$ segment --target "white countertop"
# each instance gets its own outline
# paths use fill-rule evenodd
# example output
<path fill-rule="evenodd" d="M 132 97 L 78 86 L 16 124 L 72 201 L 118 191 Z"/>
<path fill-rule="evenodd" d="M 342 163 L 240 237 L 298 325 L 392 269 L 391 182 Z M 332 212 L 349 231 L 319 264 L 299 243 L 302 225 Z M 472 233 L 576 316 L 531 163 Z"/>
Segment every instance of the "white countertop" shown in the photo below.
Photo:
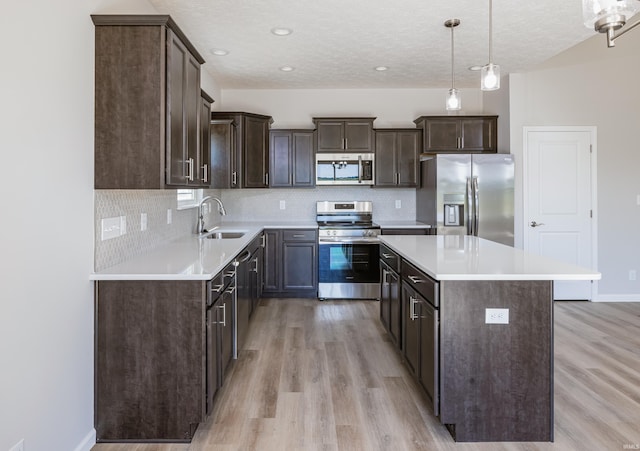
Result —
<path fill-rule="evenodd" d="M 160 248 L 122 263 L 91 274 L 89 280 L 209 280 L 221 271 L 264 229 L 276 228 L 283 229 L 317 229 L 317 223 L 313 222 L 289 221 L 273 221 L 269 222 L 233 222 L 223 223 L 216 227 L 216 231 L 242 231 L 246 233 L 242 238 L 222 239 L 214 239 L 200 238 L 194 234 L 168 243 Z"/>
<path fill-rule="evenodd" d="M 380 235 L 380 241 L 430 276 L 437 280 L 598 280 L 602 277 L 599 272 L 526 252 L 520 249 L 507 246 L 477 237 L 450 235 L 445 236 L 413 235 L 400 236 L 392 235 Z"/>

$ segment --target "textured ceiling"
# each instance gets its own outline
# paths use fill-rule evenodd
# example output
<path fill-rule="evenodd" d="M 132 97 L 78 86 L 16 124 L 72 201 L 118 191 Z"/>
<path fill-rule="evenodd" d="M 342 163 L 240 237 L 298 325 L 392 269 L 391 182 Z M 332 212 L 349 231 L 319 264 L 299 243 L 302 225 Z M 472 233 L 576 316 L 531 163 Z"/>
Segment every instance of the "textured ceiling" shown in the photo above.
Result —
<path fill-rule="evenodd" d="M 479 87 L 479 73 L 469 71 L 468 67 L 488 63 L 488 0 L 171 0 L 149 0 L 160 13 L 171 15 L 206 60 L 205 68 L 222 88 L 266 89 L 311 88 L 439 88 L 451 86 L 450 31 L 442 25 L 448 18 L 459 18 L 462 24 L 455 29 L 455 60 L 456 86 L 462 88 Z M 502 74 L 525 71 L 595 34 L 582 24 L 581 0 L 541 0 L 533 1 L 493 0 L 493 61 L 501 66 Z M 277 26 L 294 29 L 290 36 L 275 36 L 269 31 Z M 227 56 L 215 56 L 209 52 L 215 47 L 230 51 Z M 282 72 L 278 68 L 285 65 L 295 67 L 293 72 Z M 387 65 L 389 70 L 379 73 L 373 67 Z"/>

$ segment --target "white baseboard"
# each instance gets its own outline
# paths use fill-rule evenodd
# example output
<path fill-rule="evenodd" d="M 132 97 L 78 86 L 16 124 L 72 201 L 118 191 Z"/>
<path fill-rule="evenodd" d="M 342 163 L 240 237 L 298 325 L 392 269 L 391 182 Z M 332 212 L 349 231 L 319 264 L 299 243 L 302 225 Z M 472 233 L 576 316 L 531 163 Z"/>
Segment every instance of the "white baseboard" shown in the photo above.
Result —
<path fill-rule="evenodd" d="M 74 450 L 75 451 L 91 451 L 92 447 L 96 444 L 96 433 L 95 429 L 92 429 L 85 437 L 80 444 L 78 444 Z"/>
<path fill-rule="evenodd" d="M 640 294 L 629 294 L 625 295 L 599 295 L 592 301 L 597 302 L 640 302 Z"/>

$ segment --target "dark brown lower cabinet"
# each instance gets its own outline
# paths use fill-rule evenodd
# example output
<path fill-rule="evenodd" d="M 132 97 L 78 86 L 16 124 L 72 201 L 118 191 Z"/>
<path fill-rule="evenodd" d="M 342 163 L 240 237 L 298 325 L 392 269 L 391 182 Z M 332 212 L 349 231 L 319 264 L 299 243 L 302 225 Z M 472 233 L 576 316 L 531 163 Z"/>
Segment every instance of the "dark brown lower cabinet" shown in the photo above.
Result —
<path fill-rule="evenodd" d="M 232 359 L 235 328 L 234 308 L 236 301 L 236 266 L 230 264 L 210 281 L 98 281 L 95 285 L 95 425 L 97 442 L 190 442 L 198 426 L 212 410 L 217 391 L 223 385 Z"/>
<path fill-rule="evenodd" d="M 207 281 L 97 281 L 95 285 L 95 420 L 96 438 L 98 442 L 119 441 L 160 441 L 189 442 L 206 413 L 206 317 Z"/>
<path fill-rule="evenodd" d="M 263 297 L 317 297 L 317 276 L 318 254 L 317 233 L 316 229 L 265 229 L 266 241 L 264 252 L 264 278 Z"/>
<path fill-rule="evenodd" d="M 392 341 L 398 348 L 401 346 L 401 312 L 402 308 L 401 299 L 401 284 L 399 274 L 383 261 L 380 261 L 380 268 L 381 289 L 380 298 L 380 313 L 382 323 L 389 334 Z"/>

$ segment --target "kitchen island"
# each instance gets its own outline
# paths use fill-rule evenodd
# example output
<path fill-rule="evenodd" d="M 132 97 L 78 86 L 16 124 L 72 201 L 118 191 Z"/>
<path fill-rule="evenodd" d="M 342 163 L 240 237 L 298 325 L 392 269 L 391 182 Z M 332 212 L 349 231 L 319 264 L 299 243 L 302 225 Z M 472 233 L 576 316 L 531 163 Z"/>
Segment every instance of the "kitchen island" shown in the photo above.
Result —
<path fill-rule="evenodd" d="M 401 296 L 400 335 L 395 342 L 410 370 L 424 390 L 433 412 L 448 429 L 456 441 L 553 441 L 553 281 L 558 280 L 597 280 L 602 276 L 596 271 L 559 262 L 476 237 L 466 236 L 383 236 L 381 240 L 381 301 L 390 280 L 394 280 L 402 288 L 395 291 Z M 400 274 L 390 278 L 394 266 Z M 393 264 L 387 264 L 395 259 L 400 260 Z"/>

